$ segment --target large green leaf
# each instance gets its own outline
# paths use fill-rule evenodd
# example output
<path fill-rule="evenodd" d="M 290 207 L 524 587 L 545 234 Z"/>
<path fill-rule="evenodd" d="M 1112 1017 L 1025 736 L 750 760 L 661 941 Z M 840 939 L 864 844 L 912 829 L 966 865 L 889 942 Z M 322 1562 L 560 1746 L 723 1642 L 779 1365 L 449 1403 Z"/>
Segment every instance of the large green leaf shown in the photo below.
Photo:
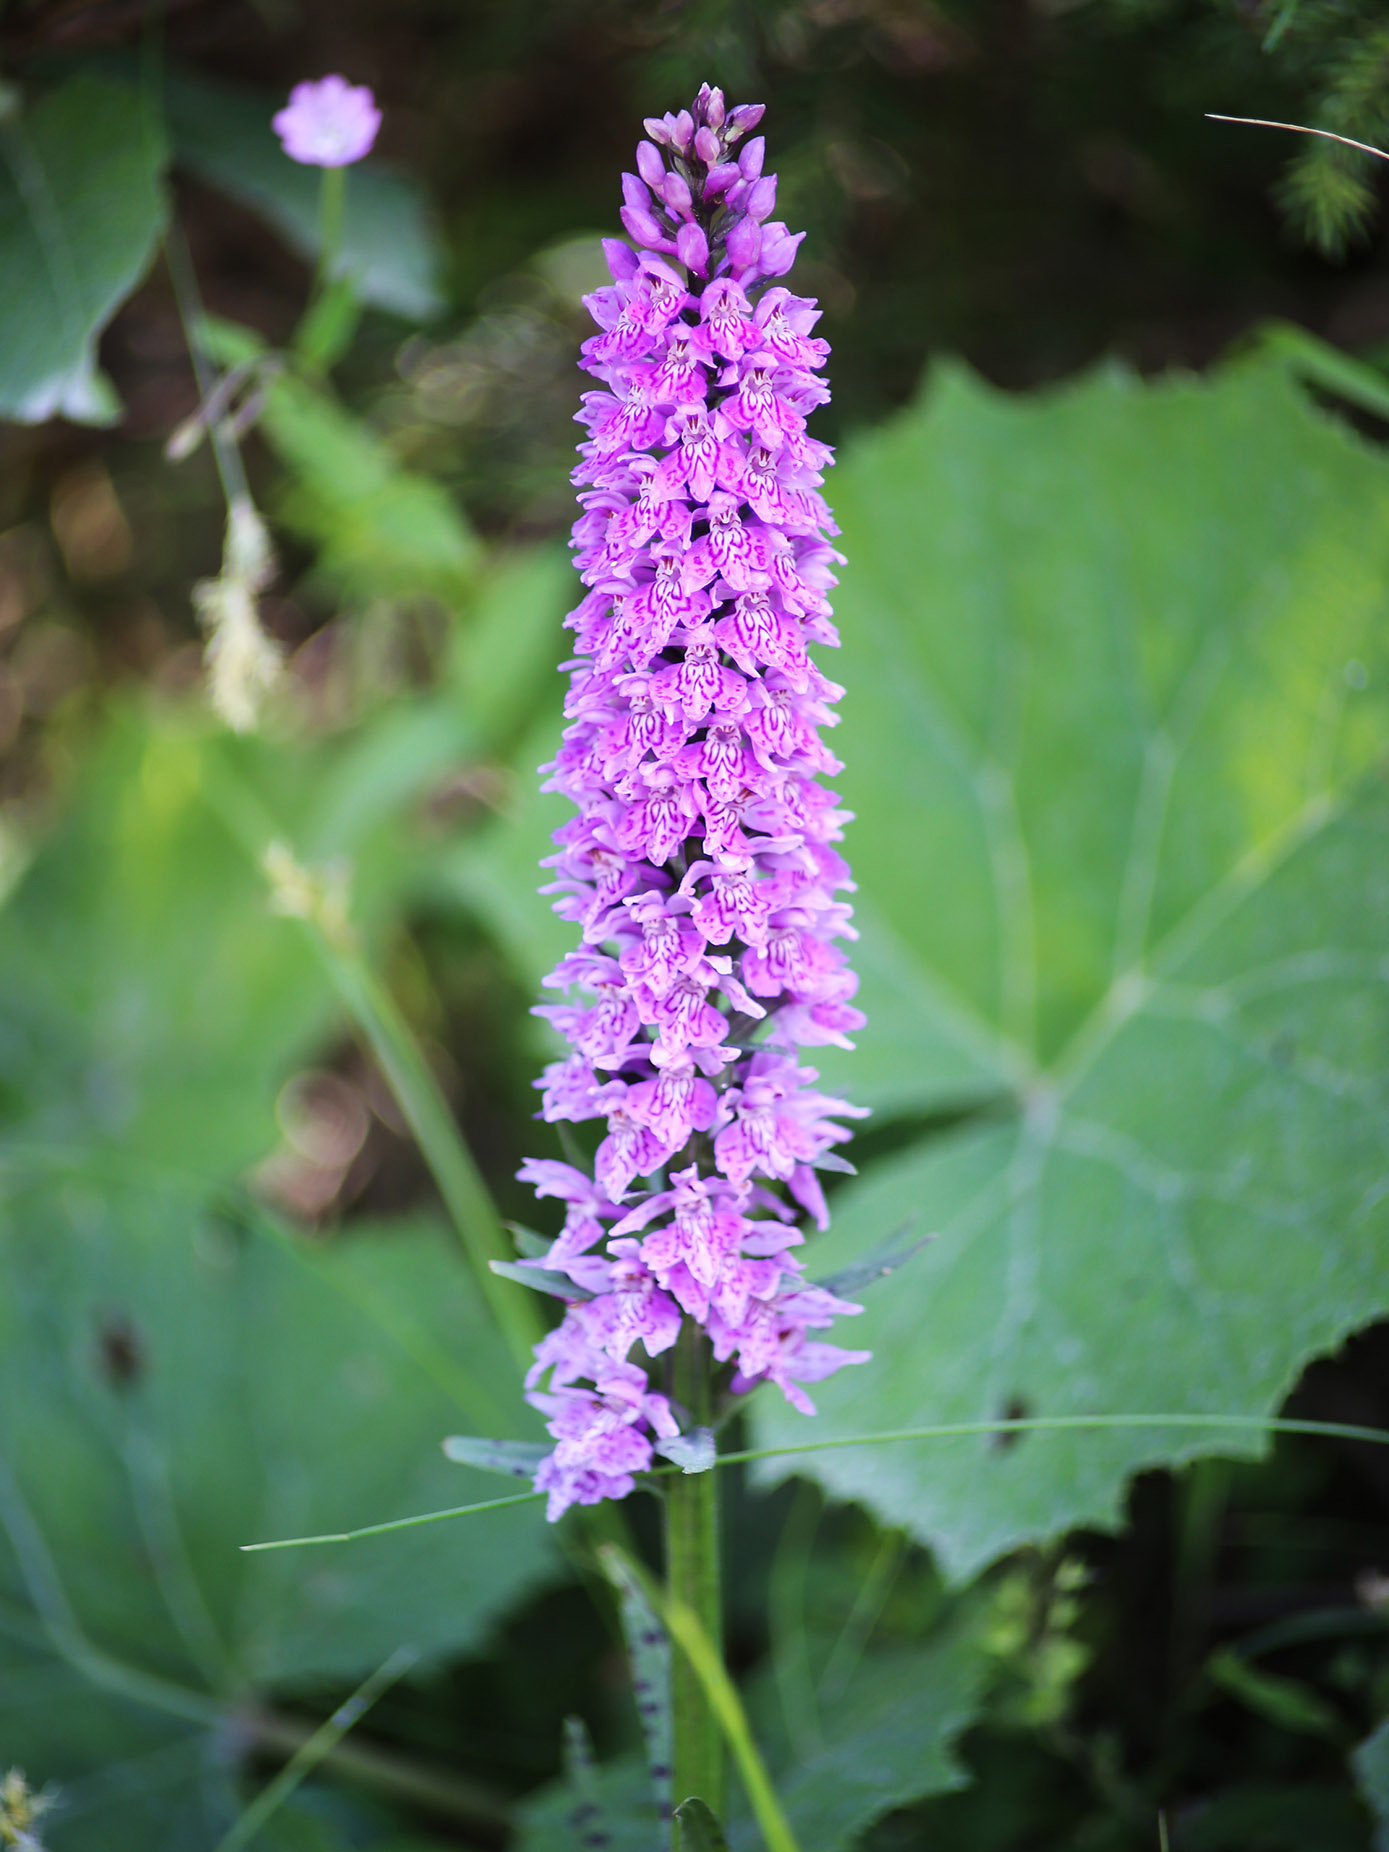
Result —
<path fill-rule="evenodd" d="M 161 232 L 167 209 L 160 179 L 164 156 L 161 134 L 133 89 L 84 73 L 71 78 L 36 105 L 9 114 L 0 127 L 0 417 L 33 424 L 58 414 L 85 423 L 110 423 L 120 412 L 113 390 L 96 368 L 96 339 L 112 314 L 139 281 Z"/>
<path fill-rule="evenodd" d="M 284 98 L 175 71 L 165 79 L 164 98 L 174 159 L 201 179 L 261 212 L 299 253 L 316 258 L 320 247 L 321 171 L 289 160 L 272 130 L 271 118 Z M 335 273 L 352 278 L 362 300 L 413 320 L 427 320 L 441 312 L 442 244 L 420 189 L 404 177 L 370 162 L 354 166 L 348 176 L 343 236 Z"/>
<path fill-rule="evenodd" d="M 775 1746 L 775 1772 L 778 1791 L 803 1852 L 848 1852 L 868 1826 L 894 1808 L 965 1785 L 966 1778 L 951 1750 L 955 1739 L 975 1718 L 990 1663 L 981 1639 L 990 1611 L 987 1595 L 977 1591 L 955 1604 L 942 1625 L 923 1641 L 868 1654 L 833 1701 L 819 1706 L 817 1739 L 793 1752 L 785 1742 Z M 729 1833 L 734 1852 L 753 1852 L 761 1840 L 749 1820 L 740 1819 Z"/>
<path fill-rule="evenodd" d="M 504 1607 L 552 1567 L 541 1514 L 529 1505 L 315 1551 L 243 1555 L 239 1545 L 273 1536 L 332 1530 L 495 1496 L 495 1482 L 443 1460 L 438 1438 L 461 1420 L 502 1434 L 526 1428 L 512 1370 L 448 1236 L 434 1224 L 358 1230 L 325 1248 L 218 1218 L 179 1192 L 113 1191 L 108 1178 L 15 1165 L 7 1170 L 0 1244 L 0 1740 L 31 1777 L 101 1801 L 54 1817 L 53 1851 L 150 1845 L 207 1848 L 224 1828 L 232 1796 L 226 1748 L 274 1741 L 253 1719 L 279 1686 L 360 1676 L 407 1642 L 431 1657 L 475 1646 Z"/>
<path fill-rule="evenodd" d="M 1389 1305 L 1389 1195 L 1383 1129 L 1389 1096 L 1389 795 L 1382 778 L 1389 720 L 1389 472 L 1380 456 L 1310 405 L 1276 368 L 1249 365 L 1215 378 L 1144 385 L 1112 370 L 1038 401 L 1009 401 L 952 372 L 900 420 L 852 450 L 835 484 L 849 562 L 842 589 L 845 799 L 859 815 L 849 842 L 858 877 L 867 1029 L 859 1051 L 818 1065 L 890 1114 L 991 1098 L 994 1113 L 896 1159 L 844 1193 L 818 1270 L 867 1254 L 907 1215 L 940 1238 L 875 1296 L 851 1335 L 876 1357 L 824 1385 L 814 1428 L 765 1395 L 756 1422 L 762 1445 L 1014 1413 L 1269 1412 L 1308 1359 Z M 1022 1540 L 1118 1517 L 1126 1476 L 1145 1464 L 1253 1446 L 1249 1434 L 1184 1435 L 1153 1429 L 861 1448 L 818 1455 L 796 1466 L 934 1544 L 957 1576 Z"/>

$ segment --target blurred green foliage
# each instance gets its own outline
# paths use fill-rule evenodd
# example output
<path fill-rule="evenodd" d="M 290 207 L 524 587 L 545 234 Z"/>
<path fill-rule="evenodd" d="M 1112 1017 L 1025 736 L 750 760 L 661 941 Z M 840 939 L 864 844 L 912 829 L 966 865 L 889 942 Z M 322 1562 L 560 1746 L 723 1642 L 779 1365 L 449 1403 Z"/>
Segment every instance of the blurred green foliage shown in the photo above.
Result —
<path fill-rule="evenodd" d="M 1389 1831 L 1389 1719 L 1385 1719 L 1355 1754 L 1355 1766 L 1361 1789 L 1382 1831 Z"/>
<path fill-rule="evenodd" d="M 1273 0 L 1272 4 L 1243 9 L 1215 0 L 1210 13 L 1230 31 L 1242 26 L 1251 50 L 1255 44 L 1298 100 L 1295 124 L 1382 148 L 1389 139 L 1389 21 L 1379 0 Z M 1297 230 L 1329 255 L 1342 255 L 1350 244 L 1362 241 L 1377 209 L 1375 157 L 1324 138 L 1309 136 L 1294 152 L 1279 190 L 1282 205 Z M 1188 10 L 1167 0 L 1111 0 L 1118 16 L 1142 22 L 1184 16 Z"/>
<path fill-rule="evenodd" d="M 28 111 L 19 112 L 12 98 L 0 124 L 0 271 L 6 282 L 0 312 L 0 417 L 39 423 L 58 414 L 95 423 L 112 422 L 120 415 L 114 392 L 96 369 L 95 337 L 143 275 L 162 228 L 165 206 L 160 180 L 163 151 L 162 126 L 134 92 L 85 73 L 69 80 Z"/>
<path fill-rule="evenodd" d="M 362 1228 L 325 1256 L 306 1251 L 301 1238 L 247 1225 L 143 1176 L 118 1184 L 72 1160 L 28 1165 L 11 1157 L 6 1172 L 3 1443 L 0 1515 L 5 1670 L 0 1720 L 7 1756 L 63 1786 L 67 1804 L 54 1823 L 54 1844 L 110 1849 L 158 1844 L 215 1845 L 238 1809 L 217 1742 L 242 1732 L 246 1748 L 292 1745 L 284 1719 L 261 1721 L 278 1688 L 356 1674 L 407 1644 L 434 1656 L 475 1645 L 506 1605 L 551 1570 L 550 1543 L 535 1507 L 495 1513 L 463 1532 L 440 1525 L 367 1541 L 332 1559 L 238 1553 L 267 1534 L 331 1528 L 489 1496 L 489 1483 L 442 1460 L 438 1431 L 461 1418 L 501 1430 L 521 1419 L 506 1359 L 438 1226 Z M 500 1802 L 459 1782 L 455 1806 L 465 1822 L 495 1820 Z"/>

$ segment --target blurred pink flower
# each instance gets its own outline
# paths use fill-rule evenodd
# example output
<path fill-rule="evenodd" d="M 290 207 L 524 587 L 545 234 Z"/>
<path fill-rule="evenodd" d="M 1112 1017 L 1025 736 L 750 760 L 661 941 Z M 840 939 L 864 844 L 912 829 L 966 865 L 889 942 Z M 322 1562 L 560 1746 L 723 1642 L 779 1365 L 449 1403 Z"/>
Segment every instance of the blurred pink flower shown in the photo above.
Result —
<path fill-rule="evenodd" d="M 288 105 L 273 117 L 273 126 L 288 156 L 299 163 L 337 168 L 357 162 L 370 151 L 383 119 L 369 87 L 349 85 L 341 75 L 329 75 L 316 82 L 301 82 L 292 89 Z"/>

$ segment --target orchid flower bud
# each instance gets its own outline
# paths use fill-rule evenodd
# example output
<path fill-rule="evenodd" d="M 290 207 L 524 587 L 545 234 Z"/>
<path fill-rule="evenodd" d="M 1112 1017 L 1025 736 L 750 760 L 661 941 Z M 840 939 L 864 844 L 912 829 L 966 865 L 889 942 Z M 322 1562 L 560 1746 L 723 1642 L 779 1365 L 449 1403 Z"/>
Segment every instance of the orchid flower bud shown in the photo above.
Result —
<path fill-rule="evenodd" d="M 649 139 L 638 144 L 636 151 L 636 163 L 640 177 L 649 188 L 658 189 L 663 185 L 666 173 L 664 163 L 657 147 Z"/>

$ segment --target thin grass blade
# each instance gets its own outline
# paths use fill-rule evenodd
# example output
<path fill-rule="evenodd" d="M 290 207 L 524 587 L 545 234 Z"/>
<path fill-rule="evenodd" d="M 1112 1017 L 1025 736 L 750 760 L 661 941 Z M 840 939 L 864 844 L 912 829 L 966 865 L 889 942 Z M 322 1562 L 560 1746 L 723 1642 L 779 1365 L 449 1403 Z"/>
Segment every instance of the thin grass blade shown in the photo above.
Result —
<path fill-rule="evenodd" d="M 387 1690 L 415 1664 L 420 1656 L 417 1648 L 402 1647 L 389 1657 L 313 1734 L 241 1814 L 217 1846 L 216 1852 L 242 1852 L 293 1793 Z"/>
<path fill-rule="evenodd" d="M 754 1815 L 769 1852 L 801 1852 L 783 1809 L 754 1739 L 741 1700 L 722 1663 L 721 1656 L 696 1615 L 686 1604 L 668 1599 L 641 1567 L 610 1544 L 599 1555 L 622 1557 L 628 1572 L 638 1579 L 648 1601 L 690 1663 L 704 1689 L 737 1766 Z"/>

